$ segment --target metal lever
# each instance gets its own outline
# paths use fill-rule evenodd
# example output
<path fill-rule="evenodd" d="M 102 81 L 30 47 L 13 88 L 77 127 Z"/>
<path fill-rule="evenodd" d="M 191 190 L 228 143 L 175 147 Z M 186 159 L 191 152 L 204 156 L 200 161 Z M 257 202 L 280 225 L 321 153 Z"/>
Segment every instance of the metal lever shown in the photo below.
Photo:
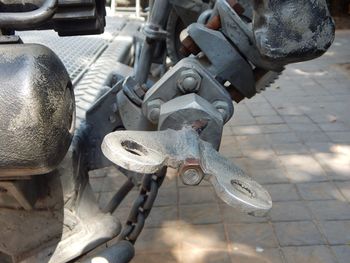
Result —
<path fill-rule="evenodd" d="M 120 131 L 109 134 L 105 137 L 101 147 L 104 154 L 109 160 L 125 169 L 140 173 L 155 173 L 165 166 L 179 169 L 189 160 L 197 160 L 205 180 L 210 181 L 219 197 L 230 206 L 237 208 L 249 214 L 256 216 L 263 216 L 272 208 L 272 203 L 270 195 L 263 187 L 246 175 L 243 171 L 221 155 L 208 143 L 200 139 L 197 133 L 190 129 L 185 129 L 178 131 L 170 130 L 154 132 L 134 131 Z"/>

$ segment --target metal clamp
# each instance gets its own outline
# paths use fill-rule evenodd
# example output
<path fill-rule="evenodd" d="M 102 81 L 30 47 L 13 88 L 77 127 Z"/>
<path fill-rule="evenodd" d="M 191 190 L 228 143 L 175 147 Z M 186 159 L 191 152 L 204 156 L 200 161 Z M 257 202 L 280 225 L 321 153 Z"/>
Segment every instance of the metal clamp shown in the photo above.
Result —
<path fill-rule="evenodd" d="M 102 145 L 102 151 L 107 158 L 114 163 L 128 170 L 140 173 L 156 173 L 165 166 L 171 167 L 177 169 L 181 169 L 190 159 L 199 161 L 200 168 L 204 175 L 204 179 L 210 181 L 214 187 L 217 194 L 224 202 L 249 214 L 256 216 L 263 216 L 269 211 L 272 206 L 271 198 L 269 194 L 263 187 L 246 175 L 243 171 L 221 155 L 208 143 L 200 139 L 197 133 L 190 129 L 184 129 L 179 131 L 170 130 L 155 132 L 121 131 L 115 132 L 106 136 Z"/>

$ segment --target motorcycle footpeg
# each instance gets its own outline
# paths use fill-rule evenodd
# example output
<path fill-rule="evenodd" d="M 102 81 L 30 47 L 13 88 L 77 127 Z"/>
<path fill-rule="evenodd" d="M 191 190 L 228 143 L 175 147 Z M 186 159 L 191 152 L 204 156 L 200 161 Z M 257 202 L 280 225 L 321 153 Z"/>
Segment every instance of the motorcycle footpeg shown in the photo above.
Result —
<path fill-rule="evenodd" d="M 248 176 L 239 168 L 231 162 L 222 156 L 208 143 L 200 139 L 197 133 L 190 129 L 184 129 L 179 131 L 171 130 L 154 132 L 134 131 L 117 131 L 106 136 L 102 144 L 102 150 L 105 156 L 111 161 L 122 168 L 139 173 L 155 173 L 165 166 L 178 169 L 182 175 L 185 171 L 194 170 L 198 171 L 202 176 L 197 176 L 198 184 L 202 178 L 211 182 L 218 196 L 229 205 L 253 216 L 265 216 L 272 206 L 271 198 L 269 194 L 263 187 Z M 188 165 L 187 169 L 183 167 Z"/>

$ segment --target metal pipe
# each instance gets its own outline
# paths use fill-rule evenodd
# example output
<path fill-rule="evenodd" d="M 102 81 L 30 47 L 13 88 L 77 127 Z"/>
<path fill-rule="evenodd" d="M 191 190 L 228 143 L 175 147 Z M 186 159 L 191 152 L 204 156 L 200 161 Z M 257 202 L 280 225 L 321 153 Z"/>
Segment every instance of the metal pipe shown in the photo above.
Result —
<path fill-rule="evenodd" d="M 33 11 L 25 12 L 14 12 L 0 13 L 0 28 L 23 29 L 39 24 L 45 21 L 53 16 L 56 10 L 57 6 L 58 0 L 46 0 L 41 7 Z"/>
<path fill-rule="evenodd" d="M 134 185 L 131 180 L 127 180 L 114 196 L 112 198 L 105 208 L 103 210 L 104 213 L 112 213 L 118 208 L 121 203 L 132 189 L 134 188 Z"/>
<path fill-rule="evenodd" d="M 135 73 L 135 80 L 141 85 L 147 82 L 148 77 L 150 70 L 156 46 L 162 40 L 151 36 L 151 34 L 146 34 L 146 38 L 143 45 L 139 62 L 140 62 Z M 149 21 L 145 27 L 148 31 L 152 32 L 162 31 L 166 26 L 167 21 L 171 8 L 171 6 L 168 0 L 154 0 L 150 14 Z M 146 30 L 143 31 L 146 32 Z"/>

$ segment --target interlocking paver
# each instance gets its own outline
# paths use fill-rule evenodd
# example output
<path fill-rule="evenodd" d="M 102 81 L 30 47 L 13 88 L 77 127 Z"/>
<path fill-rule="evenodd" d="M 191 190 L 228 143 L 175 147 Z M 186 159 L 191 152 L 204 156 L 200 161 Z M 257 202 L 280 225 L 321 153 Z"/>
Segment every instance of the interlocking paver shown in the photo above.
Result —
<path fill-rule="evenodd" d="M 297 187 L 301 196 L 304 200 L 332 200 L 330 199 L 344 200 L 344 198 L 340 192 L 332 182 L 323 182 L 319 183 L 312 183 L 298 184 Z"/>
<path fill-rule="evenodd" d="M 346 199 L 350 202 L 350 181 L 348 182 L 337 182 L 336 184 L 338 188 Z"/>
<path fill-rule="evenodd" d="M 202 204 L 207 203 L 217 203 L 217 201 L 215 191 L 212 187 L 195 186 L 191 187 L 179 188 L 179 204 L 182 205 Z"/>
<path fill-rule="evenodd" d="M 335 253 L 339 263 L 348 263 L 350 258 L 350 245 L 346 245 L 342 246 L 332 246 L 332 249 Z"/>
<path fill-rule="evenodd" d="M 177 208 L 173 206 L 169 206 L 171 207 L 153 207 L 152 211 L 151 212 L 147 221 L 146 227 L 150 227 L 154 228 L 157 227 L 161 227 L 164 223 L 165 222 L 171 222 L 171 221 L 176 219 L 177 217 Z"/>
<path fill-rule="evenodd" d="M 255 180 L 261 184 L 278 184 L 289 183 L 289 179 L 286 175 L 286 171 L 282 168 L 276 168 L 274 169 L 261 169 L 255 170 L 251 169 L 249 175 Z"/>
<path fill-rule="evenodd" d="M 273 202 L 274 201 L 295 201 L 300 200 L 300 197 L 297 192 L 295 185 L 291 184 L 274 184 L 272 185 L 265 185 L 264 187 L 267 189 L 271 196 Z"/>
<path fill-rule="evenodd" d="M 219 250 L 223 251 L 227 249 L 227 243 L 224 226 L 221 224 L 216 224 L 196 226 L 185 224 L 181 225 L 179 230 L 184 238 L 181 241 L 182 249 L 187 250 Z"/>
<path fill-rule="evenodd" d="M 227 232 L 229 239 L 232 243 L 232 247 L 233 249 L 238 246 L 248 246 L 254 249 L 259 248 L 265 249 L 268 248 L 277 248 L 278 244 L 272 227 L 269 223 L 253 223 L 251 224 L 234 224 L 226 226 Z"/>
<path fill-rule="evenodd" d="M 267 124 L 283 124 L 284 122 L 282 118 L 280 116 L 276 115 L 272 115 L 268 116 L 259 116 L 255 118 L 257 123 L 260 124 L 266 125 Z"/>
<path fill-rule="evenodd" d="M 337 261 L 335 257 L 331 251 L 327 246 L 308 246 L 306 247 L 286 247 L 282 249 L 284 255 L 286 259 L 287 263 L 337 263 Z"/>
<path fill-rule="evenodd" d="M 221 203 L 220 206 L 220 211 L 222 215 L 223 219 L 223 222 L 226 224 L 245 223 L 252 223 L 267 222 L 268 218 L 266 217 L 255 217 L 242 213 L 238 210 L 233 208 L 225 203 Z"/>
<path fill-rule="evenodd" d="M 304 144 L 300 143 L 285 143 L 281 144 L 275 144 L 272 146 L 275 151 L 277 155 L 282 155 L 299 154 L 307 154 L 308 152 L 308 150 Z"/>
<path fill-rule="evenodd" d="M 250 247 L 238 246 L 234 248 L 232 254 L 231 252 L 232 263 L 280 263 L 284 262 L 284 261 L 279 250 L 277 249 L 265 249 L 261 250 L 254 248 Z"/>
<path fill-rule="evenodd" d="M 180 220 L 182 220 L 188 223 L 195 224 L 213 224 L 220 223 L 223 221 L 222 220 L 219 209 L 219 205 L 215 203 L 211 203 L 213 204 L 200 204 L 185 206 L 180 206 L 179 210 Z"/>
<path fill-rule="evenodd" d="M 350 220 L 350 204 L 346 202 L 335 200 L 332 200 L 328 201 L 311 201 L 307 203 L 312 212 L 316 219 L 321 220 Z"/>
<path fill-rule="evenodd" d="M 331 245 L 346 245 L 344 244 L 350 245 L 350 221 L 326 221 L 324 222 L 320 222 L 320 226 L 328 241 Z"/>
<path fill-rule="evenodd" d="M 207 250 L 205 250 L 199 249 L 194 251 L 192 250 L 183 250 L 181 254 L 181 262 L 184 263 L 218 263 L 216 262 L 225 263 L 231 263 L 229 252 L 225 251 Z"/>
<path fill-rule="evenodd" d="M 273 206 L 269 214 L 269 216 L 273 222 L 294 221 L 308 221 L 312 219 L 311 213 L 305 203 L 301 201 L 291 201 L 287 202 L 274 202 Z"/>
<path fill-rule="evenodd" d="M 313 245 L 321 245 L 326 244 L 321 234 L 318 230 L 315 224 L 312 222 L 306 221 L 308 222 L 282 222 L 274 223 L 274 227 L 276 232 L 277 240 L 278 238 L 280 246 L 292 246 Z"/>

